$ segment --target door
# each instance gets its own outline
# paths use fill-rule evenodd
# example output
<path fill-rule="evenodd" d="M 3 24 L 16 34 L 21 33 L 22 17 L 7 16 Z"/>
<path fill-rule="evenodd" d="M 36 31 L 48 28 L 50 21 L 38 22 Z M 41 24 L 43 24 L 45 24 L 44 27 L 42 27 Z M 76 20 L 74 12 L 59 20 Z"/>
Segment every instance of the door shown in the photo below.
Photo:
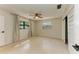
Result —
<path fill-rule="evenodd" d="M 4 27 L 5 24 L 4 23 L 5 19 L 4 21 L 4 16 L 0 15 L 0 46 L 6 45 L 5 44 L 5 25 Z"/>
<path fill-rule="evenodd" d="M 18 16 L 19 26 L 19 35 L 20 33 L 19 38 L 20 40 L 27 39 L 29 37 L 30 25 L 30 21 L 27 19 L 21 16 Z"/>
<path fill-rule="evenodd" d="M 20 39 L 22 40 L 23 39 L 27 39 L 28 38 L 29 30 L 29 23 L 28 25 L 29 21 L 27 20 L 20 20 Z"/>

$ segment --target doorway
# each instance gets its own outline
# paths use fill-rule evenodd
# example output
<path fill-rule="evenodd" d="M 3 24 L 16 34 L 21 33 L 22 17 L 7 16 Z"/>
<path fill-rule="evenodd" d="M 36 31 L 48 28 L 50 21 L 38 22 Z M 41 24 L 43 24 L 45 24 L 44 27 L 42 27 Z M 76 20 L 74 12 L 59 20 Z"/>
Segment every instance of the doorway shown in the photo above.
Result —
<path fill-rule="evenodd" d="M 68 16 L 66 16 L 65 19 L 65 44 L 68 44 Z"/>

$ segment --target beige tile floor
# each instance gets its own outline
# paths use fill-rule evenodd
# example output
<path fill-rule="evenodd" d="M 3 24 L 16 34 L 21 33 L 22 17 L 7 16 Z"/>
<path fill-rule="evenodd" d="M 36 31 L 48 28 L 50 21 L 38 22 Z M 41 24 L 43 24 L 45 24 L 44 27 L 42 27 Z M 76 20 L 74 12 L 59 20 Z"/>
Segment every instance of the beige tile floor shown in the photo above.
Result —
<path fill-rule="evenodd" d="M 27 41 L 22 42 L 19 44 L 14 45 L 9 47 L 6 47 L 2 49 L 0 49 L 0 53 L 5 53 L 10 54 L 8 53 L 12 54 L 16 54 L 14 53 L 21 54 L 68 54 L 69 52 L 68 51 L 67 44 L 66 46 L 62 40 L 55 39 L 51 39 L 42 37 L 33 37 L 26 40 Z"/>

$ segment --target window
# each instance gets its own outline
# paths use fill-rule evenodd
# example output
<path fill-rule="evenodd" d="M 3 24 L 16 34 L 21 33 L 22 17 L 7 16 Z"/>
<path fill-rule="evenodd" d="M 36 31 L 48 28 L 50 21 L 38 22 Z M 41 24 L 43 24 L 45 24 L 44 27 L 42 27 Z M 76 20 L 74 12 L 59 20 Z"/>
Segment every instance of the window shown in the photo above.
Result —
<path fill-rule="evenodd" d="M 28 26 L 29 28 L 29 26 L 28 22 L 24 21 L 20 21 L 20 29 L 26 29 Z"/>
<path fill-rule="evenodd" d="M 42 24 L 43 25 L 42 28 L 45 29 L 51 29 L 52 27 L 52 22 L 49 20 L 44 20 Z"/>

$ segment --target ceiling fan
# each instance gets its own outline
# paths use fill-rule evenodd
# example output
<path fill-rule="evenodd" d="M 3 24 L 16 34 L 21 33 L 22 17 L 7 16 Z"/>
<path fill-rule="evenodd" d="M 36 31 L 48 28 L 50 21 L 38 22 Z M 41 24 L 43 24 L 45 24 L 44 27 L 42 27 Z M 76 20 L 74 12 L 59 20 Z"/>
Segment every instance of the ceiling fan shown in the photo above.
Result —
<path fill-rule="evenodd" d="M 35 13 L 30 16 L 34 17 L 32 18 L 35 19 L 43 18 L 41 13 Z"/>

